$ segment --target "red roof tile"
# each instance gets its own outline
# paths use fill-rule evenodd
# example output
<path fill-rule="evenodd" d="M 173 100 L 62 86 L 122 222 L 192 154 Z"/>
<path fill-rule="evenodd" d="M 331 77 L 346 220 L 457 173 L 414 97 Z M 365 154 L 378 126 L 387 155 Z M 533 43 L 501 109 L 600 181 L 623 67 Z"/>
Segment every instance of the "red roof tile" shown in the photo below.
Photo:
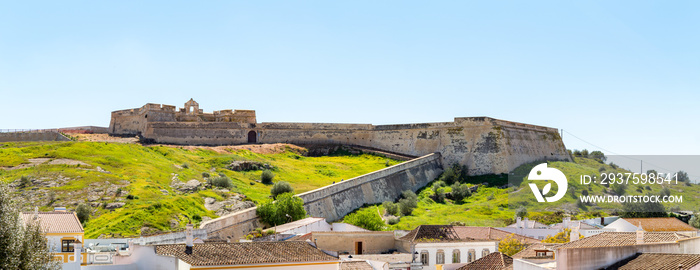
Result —
<path fill-rule="evenodd" d="M 559 246 L 555 249 L 574 248 L 607 247 L 618 246 L 631 246 L 637 244 L 636 237 L 636 232 L 605 232 L 602 233 L 571 242 Z M 644 232 L 644 243 L 672 243 L 682 239 L 687 239 L 688 237 L 680 234 L 665 232 Z"/>
<path fill-rule="evenodd" d="M 513 269 L 513 259 L 506 255 L 499 252 L 495 252 L 488 255 L 470 263 L 459 268 L 456 270 L 496 270 Z"/>
<path fill-rule="evenodd" d="M 700 255 L 696 254 L 664 254 L 646 253 L 641 255 L 616 269 L 624 270 L 645 269 L 671 270 L 686 269 L 690 269 L 700 264 Z"/>
<path fill-rule="evenodd" d="M 297 241 L 286 241 L 282 242 L 259 242 L 237 243 L 213 243 L 193 244 L 192 254 L 185 254 L 185 244 L 155 245 L 156 254 L 176 257 L 191 265 L 196 266 L 235 265 L 261 264 L 268 263 L 316 262 L 339 261 L 337 257 L 329 255 L 305 242 Z"/>
<path fill-rule="evenodd" d="M 47 233 L 85 233 L 82 225 L 74 212 L 66 212 L 57 211 L 53 212 L 38 212 L 36 216 L 39 218 L 42 229 Z M 35 216 L 35 212 L 23 212 L 21 215 L 24 222 L 32 220 Z"/>
<path fill-rule="evenodd" d="M 494 228 L 490 227 L 481 227 L 459 226 L 454 226 L 454 229 L 460 238 L 465 239 L 488 240 L 495 241 L 499 241 L 513 234 L 515 238 L 527 244 L 536 243 L 540 243 L 541 241 L 537 239 L 521 235 L 515 234 L 509 232 Z"/>
<path fill-rule="evenodd" d="M 676 218 L 672 217 L 666 218 L 624 218 L 622 219 L 638 227 L 641 224 L 643 230 L 649 232 L 659 232 L 682 231 L 697 231 L 697 229 Z"/>

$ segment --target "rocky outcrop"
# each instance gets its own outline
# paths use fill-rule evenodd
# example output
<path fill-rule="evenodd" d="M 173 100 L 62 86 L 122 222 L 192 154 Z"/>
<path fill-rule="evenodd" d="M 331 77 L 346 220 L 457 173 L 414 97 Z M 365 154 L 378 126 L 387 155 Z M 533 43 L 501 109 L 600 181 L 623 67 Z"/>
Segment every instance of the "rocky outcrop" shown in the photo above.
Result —
<path fill-rule="evenodd" d="M 197 180 L 192 179 L 194 180 L 190 180 L 185 183 L 177 181 L 173 181 L 170 186 L 174 188 L 174 189 L 183 193 L 193 193 L 203 188 L 203 187 L 202 183 Z"/>
<path fill-rule="evenodd" d="M 245 209 L 250 208 L 256 206 L 252 201 L 243 201 L 243 195 L 235 195 L 223 201 L 218 201 L 214 198 L 207 197 L 204 201 L 204 205 L 206 209 L 211 211 L 215 211 L 216 215 L 221 216 L 236 212 Z"/>
<path fill-rule="evenodd" d="M 233 161 L 233 162 L 225 167 L 228 169 L 234 171 L 249 171 L 266 169 L 270 169 L 273 167 L 268 164 L 264 164 L 260 162 L 252 161 Z"/>

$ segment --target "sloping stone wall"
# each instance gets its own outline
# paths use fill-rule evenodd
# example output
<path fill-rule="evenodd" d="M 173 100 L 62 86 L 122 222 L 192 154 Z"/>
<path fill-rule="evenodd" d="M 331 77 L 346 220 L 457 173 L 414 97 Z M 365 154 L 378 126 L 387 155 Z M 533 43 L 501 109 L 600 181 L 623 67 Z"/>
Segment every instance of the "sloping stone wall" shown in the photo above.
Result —
<path fill-rule="evenodd" d="M 380 170 L 297 195 L 305 201 L 304 207 L 309 215 L 315 217 L 324 217 L 329 223 L 338 220 L 354 210 L 359 208 L 366 204 L 374 204 L 389 200 L 393 201 L 400 196 L 401 191 L 406 190 L 416 191 L 435 179 L 443 170 L 440 154 L 433 153 L 425 156 Z M 206 229 L 210 238 L 219 238 L 237 240 L 261 225 L 256 213 L 256 207 L 240 211 L 204 222 L 199 228 Z"/>

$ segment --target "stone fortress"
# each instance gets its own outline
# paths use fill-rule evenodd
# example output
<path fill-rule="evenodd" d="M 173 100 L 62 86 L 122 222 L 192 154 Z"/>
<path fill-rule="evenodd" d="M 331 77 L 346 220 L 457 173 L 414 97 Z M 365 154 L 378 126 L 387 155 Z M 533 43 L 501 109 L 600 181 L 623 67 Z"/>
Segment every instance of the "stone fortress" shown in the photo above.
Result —
<path fill-rule="evenodd" d="M 471 175 L 495 174 L 506 173 L 525 163 L 547 160 L 571 160 L 557 129 L 482 117 L 455 118 L 453 122 L 389 125 L 317 123 L 257 123 L 254 110 L 224 110 L 205 114 L 191 98 L 182 109 L 176 110 L 175 106 L 149 103 L 140 108 L 112 112 L 109 133 L 113 135 L 136 135 L 146 142 L 187 145 L 224 145 L 266 143 L 288 143 L 309 146 L 345 145 L 417 158 L 390 167 L 297 195 L 303 199 L 305 209 L 311 217 L 324 217 L 329 222 L 338 220 L 354 210 L 368 204 L 375 204 L 398 198 L 403 190 L 416 191 L 425 186 L 441 174 L 445 167 L 455 163 L 467 166 Z M 207 231 L 208 237 L 236 240 L 261 225 L 254 207 L 204 222 L 199 226 Z"/>
<path fill-rule="evenodd" d="M 274 122 L 258 123 L 254 110 L 223 110 L 205 113 L 194 100 L 190 99 L 183 108 L 176 110 L 175 106 L 149 103 L 140 108 L 116 111 L 112 112 L 109 133 L 113 135 L 138 135 L 146 142 L 187 145 L 229 145 L 253 143 L 287 143 L 303 145 L 347 145 L 364 147 L 388 152 L 417 157 L 438 152 L 442 157 L 443 165 L 456 163 L 467 166 L 471 175 L 507 173 L 525 163 L 546 160 L 571 160 L 557 129 L 546 127 L 500 120 L 487 117 L 459 117 L 450 122 L 386 125 L 317 123 L 284 123 Z"/>

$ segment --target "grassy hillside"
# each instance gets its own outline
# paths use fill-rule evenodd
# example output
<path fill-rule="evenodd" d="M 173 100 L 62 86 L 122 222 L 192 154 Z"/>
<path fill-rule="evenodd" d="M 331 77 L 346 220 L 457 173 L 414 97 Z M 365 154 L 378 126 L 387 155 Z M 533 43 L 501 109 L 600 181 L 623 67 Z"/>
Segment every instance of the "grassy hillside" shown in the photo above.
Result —
<path fill-rule="evenodd" d="M 540 220 L 549 224 L 560 221 L 563 213 L 572 215 L 576 218 L 586 218 L 614 213 L 622 208 L 620 203 L 578 204 L 578 196 L 585 192 L 591 195 L 604 195 L 613 194 L 615 189 L 598 184 L 583 185 L 579 183 L 579 175 L 585 174 L 592 175 L 598 175 L 602 172 L 627 173 L 627 170 L 602 163 L 594 159 L 576 157 L 574 162 L 548 162 L 548 167 L 558 168 L 567 176 L 569 186 L 567 195 L 557 203 L 538 203 L 534 197 L 525 176 L 535 164 L 524 165 L 511 172 L 510 177 L 520 174 L 522 181 L 515 186 L 504 188 L 498 188 L 508 183 L 508 177 L 504 175 L 469 177 L 466 182 L 475 184 L 487 182 L 490 186 L 481 186 L 476 193 L 460 202 L 456 202 L 448 199 L 443 203 L 438 203 L 429 197 L 435 194 L 431 188 L 432 183 L 418 192 L 419 199 L 418 206 L 411 215 L 402 217 L 397 224 L 386 226 L 390 230 L 396 229 L 409 230 L 421 224 L 449 224 L 454 223 L 472 226 L 504 226 L 513 222 L 515 211 L 519 206 L 525 206 L 530 218 Z M 675 204 L 664 204 L 667 210 L 676 209 L 698 211 L 698 204 L 700 200 L 700 185 L 688 184 L 679 182 L 678 184 L 628 185 L 623 194 L 628 195 L 660 194 L 665 187 L 673 195 L 683 195 L 683 202 Z M 358 212 L 369 211 L 385 213 L 382 205 L 375 205 L 359 209 Z M 450 192 L 450 187 L 446 187 L 444 192 Z M 557 192 L 554 187 L 550 194 Z"/>
<path fill-rule="evenodd" d="M 94 197 L 90 203 L 94 205 L 91 219 L 86 225 L 86 237 L 93 238 L 100 236 L 138 236 L 143 229 L 152 232 L 182 229 L 189 219 L 198 222 L 206 217 L 215 218 L 215 213 L 204 208 L 204 198 L 209 197 L 222 200 L 236 196 L 259 202 L 267 198 L 271 186 L 258 183 L 262 171 L 235 172 L 224 168 L 234 160 L 250 160 L 273 165 L 274 181 L 288 181 L 297 193 L 303 192 L 380 169 L 399 162 L 372 155 L 355 155 L 316 157 L 304 157 L 298 148 L 283 146 L 282 150 L 267 154 L 261 154 L 240 148 L 218 148 L 180 147 L 94 142 L 27 142 L 27 143 L 0 143 L 0 168 L 0 180 L 16 186 L 18 195 L 22 196 L 25 210 L 32 210 L 36 206 L 45 211 L 57 206 L 65 206 L 72 211 L 80 203 L 86 203 L 89 197 Z M 189 193 L 178 192 L 171 186 L 171 182 L 185 182 L 192 179 L 204 182 L 203 172 L 215 175 L 221 173 L 232 179 L 235 186 L 229 190 L 207 189 Z M 122 208 L 106 209 L 110 203 L 126 203 Z M 27 176 L 31 181 L 25 188 L 20 184 L 22 176 Z M 44 158 L 37 166 L 29 166 L 37 158 Z"/>

